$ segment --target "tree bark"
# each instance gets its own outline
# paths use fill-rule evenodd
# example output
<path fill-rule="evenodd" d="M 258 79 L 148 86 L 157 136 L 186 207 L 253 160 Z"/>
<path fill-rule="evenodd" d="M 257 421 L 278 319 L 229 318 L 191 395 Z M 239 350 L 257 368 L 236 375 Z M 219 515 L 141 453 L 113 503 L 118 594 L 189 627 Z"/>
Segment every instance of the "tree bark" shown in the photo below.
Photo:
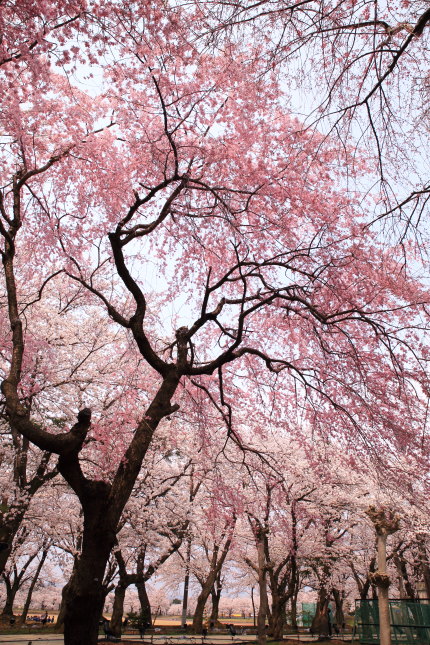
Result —
<path fill-rule="evenodd" d="M 418 542 L 418 546 L 421 563 L 421 569 L 425 586 L 426 593 L 426 597 L 430 600 L 430 567 L 425 545 L 423 538 L 419 538 Z"/>
<path fill-rule="evenodd" d="M 24 509 L 20 509 L 19 514 L 15 516 L 13 521 L 8 521 L 4 516 L 4 514 L 0 515 L 0 542 L 8 546 L 0 551 L 0 575 L 4 572 L 8 559 L 11 553 L 13 540 L 20 526 L 26 510 L 28 506 Z"/>
<path fill-rule="evenodd" d="M 112 614 L 110 622 L 110 627 L 111 631 L 115 637 L 121 637 L 125 595 L 127 587 L 121 582 L 115 587 L 114 600 Z"/>
<path fill-rule="evenodd" d="M 210 621 L 215 624 L 217 622 L 219 614 L 219 607 L 222 590 L 221 572 L 219 572 L 211 592 L 212 607 L 211 612 Z"/>
<path fill-rule="evenodd" d="M 136 584 L 139 599 L 141 608 L 141 618 L 144 623 L 149 626 L 152 626 L 152 614 L 150 601 L 147 592 L 145 582 L 141 582 Z"/>
<path fill-rule="evenodd" d="M 297 616 L 297 601 L 299 589 L 299 577 L 297 574 L 296 578 L 296 582 L 293 595 L 291 597 L 291 626 L 294 631 L 298 631 Z"/>
<path fill-rule="evenodd" d="M 380 645 L 391 645 L 391 631 L 389 605 L 389 587 L 390 581 L 387 574 L 386 561 L 386 548 L 387 534 L 383 533 L 378 533 L 377 538 L 378 560 L 378 570 L 375 576 L 375 583 L 378 589 L 378 606 L 379 614 L 380 636 Z"/>
<path fill-rule="evenodd" d="M 334 623 L 336 626 L 339 632 L 343 630 L 343 628 L 345 621 L 343 606 L 344 598 L 342 592 L 335 588 L 332 588 L 332 592 L 336 607 L 334 619 Z"/>
<path fill-rule="evenodd" d="M 315 615 L 312 621 L 311 628 L 311 633 L 321 636 L 329 636 L 330 633 L 329 616 L 328 610 L 330 598 L 326 587 L 324 583 L 322 583 L 318 592 L 318 595 Z"/>
<path fill-rule="evenodd" d="M 266 582 L 266 564 L 264 544 L 264 539 L 261 530 L 256 536 L 257 541 L 258 573 L 259 595 L 260 596 L 259 607 L 257 618 L 257 637 L 258 645 L 266 645 L 267 640 L 266 627 L 266 619 L 268 611 L 267 585 Z"/>
<path fill-rule="evenodd" d="M 275 593 L 275 594 L 272 593 L 271 613 L 269 623 L 269 633 L 271 637 L 275 640 L 282 640 L 285 626 L 285 613 L 286 605 L 287 601 Z"/>
<path fill-rule="evenodd" d="M 190 573 L 191 551 L 191 536 L 187 540 L 186 559 L 186 563 L 184 583 L 183 599 L 182 604 L 181 627 L 184 628 L 187 619 L 188 601 L 189 587 Z"/>
<path fill-rule="evenodd" d="M 3 577 L 5 583 L 6 591 L 6 598 L 1 615 L 3 617 L 14 617 L 13 610 L 13 606 L 16 594 L 19 588 L 18 584 L 11 583 L 8 577 L 4 576 Z"/>
<path fill-rule="evenodd" d="M 203 627 L 203 623 L 204 609 L 208 598 L 210 594 L 211 586 L 208 582 L 203 587 L 198 597 L 194 614 L 193 621 L 193 631 L 197 634 L 201 634 Z"/>
<path fill-rule="evenodd" d="M 299 500 L 293 500 L 291 506 L 291 521 L 292 543 L 291 547 L 283 558 L 279 560 L 275 560 L 271 557 L 268 534 L 268 531 L 263 531 L 263 541 L 265 552 L 265 557 L 271 601 L 269 616 L 269 633 L 272 638 L 276 640 L 282 640 L 286 621 L 286 608 L 288 600 L 293 596 L 297 583 L 297 562 L 296 558 L 297 548 L 297 504 Z M 267 487 L 267 509 L 265 522 L 269 521 L 269 514 L 271 503 L 271 499 L 272 487 Z"/>
<path fill-rule="evenodd" d="M 253 612 L 253 626 L 256 627 L 256 615 L 254 597 L 254 588 L 252 585 L 251 590 L 251 600 Z"/>
<path fill-rule="evenodd" d="M 370 507 L 367 512 L 374 525 L 377 538 L 377 560 L 378 570 L 373 574 L 371 574 L 371 580 L 377 589 L 378 593 L 379 627 L 380 631 L 380 645 L 392 645 L 391 634 L 389 599 L 389 593 L 390 579 L 387 573 L 387 563 L 386 552 L 387 536 L 399 530 L 399 518 L 394 514 L 383 509 L 377 509 L 374 507 Z"/>
<path fill-rule="evenodd" d="M 70 586 L 65 595 L 64 634 L 64 645 L 81 645 L 85 643 L 92 644 L 97 642 L 98 638 L 99 623 L 103 609 L 105 597 L 103 583 L 105 569 L 111 550 L 115 543 L 115 531 L 110 531 L 103 521 L 100 511 L 96 513 L 97 506 L 102 506 L 102 501 L 95 506 L 92 517 L 87 513 L 84 522 L 83 542 L 81 555 L 77 560 L 74 574 L 70 581 Z"/>
<path fill-rule="evenodd" d="M 66 596 L 71 585 L 71 579 L 74 574 L 73 570 L 69 581 L 65 584 L 62 590 L 62 598 L 59 612 L 55 626 L 55 631 L 59 633 L 64 633 L 64 621 L 66 602 Z"/>

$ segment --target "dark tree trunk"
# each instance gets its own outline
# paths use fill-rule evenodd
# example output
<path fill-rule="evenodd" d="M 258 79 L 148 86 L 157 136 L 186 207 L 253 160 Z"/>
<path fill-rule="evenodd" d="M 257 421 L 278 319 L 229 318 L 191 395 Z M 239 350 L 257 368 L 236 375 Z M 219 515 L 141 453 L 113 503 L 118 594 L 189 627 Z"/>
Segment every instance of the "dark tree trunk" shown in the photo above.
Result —
<path fill-rule="evenodd" d="M 122 631 L 122 623 L 124 608 L 124 603 L 127 586 L 126 587 L 121 581 L 115 588 L 114 600 L 112 614 L 110 622 L 110 628 L 114 636 L 120 638 Z"/>
<path fill-rule="evenodd" d="M 276 596 L 272 596 L 271 617 L 269 625 L 269 631 L 270 635 L 275 641 L 282 640 L 285 626 L 285 615 L 286 601 Z"/>
<path fill-rule="evenodd" d="M 141 582 L 136 585 L 141 608 L 141 614 L 142 622 L 149 626 L 152 626 L 152 615 L 151 606 L 147 592 L 145 583 Z"/>
<path fill-rule="evenodd" d="M 11 583 L 5 576 L 4 579 L 6 590 L 6 598 L 4 606 L 0 616 L 7 617 L 13 617 L 13 606 L 16 594 L 19 588 L 17 584 Z"/>
<path fill-rule="evenodd" d="M 1 536 L 0 542 L 9 546 L 0 551 L 0 575 L 4 570 L 11 552 L 11 542 L 9 536 L 4 531 Z"/>
<path fill-rule="evenodd" d="M 184 583 L 183 599 L 182 604 L 181 627 L 184 627 L 186 623 L 188 607 L 189 582 L 190 578 L 191 547 L 192 543 L 191 540 L 191 536 L 187 539 L 186 560 L 186 565 Z"/>
<path fill-rule="evenodd" d="M 412 585 L 409 577 L 405 560 L 403 556 L 396 554 L 393 559 L 398 573 L 399 579 L 399 588 L 400 598 L 412 599 L 416 599 L 416 593 L 414 588 Z"/>
<path fill-rule="evenodd" d="M 424 541 L 421 538 L 418 543 L 419 555 L 420 555 L 421 567 L 426 593 L 426 597 L 430 599 L 430 569 L 429 562 Z"/>
<path fill-rule="evenodd" d="M 203 621 L 204 609 L 211 590 L 211 583 L 206 583 L 203 587 L 198 597 L 194 614 L 193 621 L 193 629 L 196 634 L 201 634 L 203 627 Z"/>
<path fill-rule="evenodd" d="M 193 629 L 196 634 L 201 634 L 203 627 L 203 618 L 205 606 L 210 594 L 211 594 L 217 576 L 224 561 L 225 556 L 224 551 L 220 559 L 222 560 L 215 565 L 215 570 L 212 568 L 208 577 L 202 585 L 201 591 L 198 597 L 193 620 Z M 225 554 L 227 553 L 228 547 L 226 547 Z"/>
<path fill-rule="evenodd" d="M 222 590 L 221 574 L 219 574 L 213 587 L 211 591 L 211 595 L 212 605 L 210 620 L 211 622 L 216 623 L 218 619 L 219 613 L 219 607 Z"/>
<path fill-rule="evenodd" d="M 74 562 L 72 572 L 69 581 L 65 585 L 62 590 L 62 595 L 60 607 L 55 627 L 55 631 L 59 633 L 64 633 L 64 619 L 66 607 L 66 597 L 70 590 L 72 580 L 76 572 L 77 563 L 79 556 L 75 554 L 74 558 Z M 77 552 L 81 551 L 82 547 L 82 534 L 79 534 L 77 539 L 76 546 L 76 550 Z"/>
<path fill-rule="evenodd" d="M 326 588 L 323 586 L 319 589 L 316 612 L 311 625 L 311 633 L 322 636 L 329 636 L 330 632 L 329 617 L 328 609 L 329 605 L 329 596 Z"/>
<path fill-rule="evenodd" d="M 23 519 L 24 513 L 20 514 L 20 516 L 14 522 L 0 521 L 0 542 L 8 546 L 0 551 L 0 575 L 4 572 L 8 559 L 11 553 L 12 548 L 12 544 L 15 536 Z"/>
<path fill-rule="evenodd" d="M 256 615 L 254 597 L 254 587 L 251 587 L 251 600 L 253 612 L 253 626 L 256 627 Z"/>
<path fill-rule="evenodd" d="M 219 613 L 220 594 L 211 592 L 211 596 L 212 604 L 210 619 L 211 622 L 215 623 L 218 621 Z"/>
<path fill-rule="evenodd" d="M 266 564 L 263 535 L 261 533 L 256 535 L 257 543 L 258 565 L 259 601 L 259 607 L 257 619 L 257 631 L 258 645 L 265 645 L 267 641 L 266 626 L 266 619 L 268 612 L 267 584 L 266 581 Z"/>
<path fill-rule="evenodd" d="M 262 539 L 264 547 L 265 557 L 271 601 L 269 619 L 269 634 L 275 640 L 282 640 L 284 632 L 286 620 L 286 608 L 288 601 L 294 594 L 297 584 L 298 574 L 296 557 L 297 549 L 297 500 L 293 500 L 291 507 L 292 529 L 292 545 L 283 558 L 276 561 L 271 557 L 268 531 L 262 532 Z M 268 498 L 268 509 L 265 522 L 267 523 L 269 516 L 270 503 L 272 490 L 269 486 L 267 490 Z"/>
<path fill-rule="evenodd" d="M 66 602 L 66 596 L 71 585 L 71 578 L 64 586 L 62 590 L 62 598 L 60 608 L 55 627 L 55 632 L 62 633 L 64 630 L 64 621 Z M 72 574 L 73 577 L 73 571 Z"/>
<path fill-rule="evenodd" d="M 297 601 L 299 588 L 298 581 L 297 581 L 294 592 L 291 598 L 291 626 L 294 631 L 298 631 L 297 616 Z"/>
<path fill-rule="evenodd" d="M 115 531 L 109 531 L 107 527 L 102 524 L 101 513 L 93 512 L 92 517 L 85 517 L 82 551 L 76 563 L 75 571 L 70 581 L 70 585 L 64 597 L 65 603 L 64 626 L 64 645 L 92 645 L 98 641 L 99 622 L 101 618 L 105 597 L 103 582 L 104 574 L 111 550 L 115 542 Z M 105 506 L 102 499 L 100 505 Z"/>
<path fill-rule="evenodd" d="M 341 592 L 338 589 L 334 588 L 332 589 L 333 597 L 335 602 L 336 610 L 335 609 L 334 623 L 339 631 L 342 631 L 345 621 L 343 606 L 344 598 Z"/>

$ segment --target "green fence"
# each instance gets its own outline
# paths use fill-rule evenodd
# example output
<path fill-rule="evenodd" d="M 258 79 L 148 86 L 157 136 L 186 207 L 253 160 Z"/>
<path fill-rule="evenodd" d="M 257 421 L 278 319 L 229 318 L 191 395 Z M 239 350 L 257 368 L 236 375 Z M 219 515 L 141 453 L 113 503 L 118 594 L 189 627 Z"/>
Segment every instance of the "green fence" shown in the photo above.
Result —
<path fill-rule="evenodd" d="M 428 600 L 389 600 L 392 643 L 406 645 L 430 645 L 430 605 Z M 354 633 L 354 640 L 364 644 L 379 644 L 379 613 L 377 600 L 357 600 L 355 610 Z"/>
<path fill-rule="evenodd" d="M 300 621 L 302 626 L 306 628 L 310 627 L 316 611 L 316 603 L 308 602 L 309 603 L 303 602 L 302 604 L 301 619 Z"/>

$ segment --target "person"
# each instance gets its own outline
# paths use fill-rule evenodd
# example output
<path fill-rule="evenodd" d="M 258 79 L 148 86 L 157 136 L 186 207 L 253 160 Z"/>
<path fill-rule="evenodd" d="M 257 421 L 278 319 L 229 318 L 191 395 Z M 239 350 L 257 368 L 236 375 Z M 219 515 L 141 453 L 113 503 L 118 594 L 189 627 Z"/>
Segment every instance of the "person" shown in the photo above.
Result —
<path fill-rule="evenodd" d="M 45 626 L 47 622 L 48 616 L 47 611 L 46 611 L 41 620 L 43 626 Z"/>
<path fill-rule="evenodd" d="M 229 624 L 228 626 L 228 630 L 230 634 L 232 637 L 236 636 L 237 632 L 233 624 Z"/>
<path fill-rule="evenodd" d="M 206 638 L 208 634 L 208 630 L 207 627 L 203 627 L 202 630 L 202 634 L 203 638 Z"/>
<path fill-rule="evenodd" d="M 111 640 L 113 635 L 112 634 L 110 627 L 110 623 L 108 619 L 107 618 L 103 616 L 102 619 L 103 629 L 106 639 L 106 640 L 110 641 Z"/>
<path fill-rule="evenodd" d="M 144 640 L 146 629 L 151 626 L 147 621 L 142 618 L 141 618 L 138 623 L 138 627 L 141 639 Z"/>

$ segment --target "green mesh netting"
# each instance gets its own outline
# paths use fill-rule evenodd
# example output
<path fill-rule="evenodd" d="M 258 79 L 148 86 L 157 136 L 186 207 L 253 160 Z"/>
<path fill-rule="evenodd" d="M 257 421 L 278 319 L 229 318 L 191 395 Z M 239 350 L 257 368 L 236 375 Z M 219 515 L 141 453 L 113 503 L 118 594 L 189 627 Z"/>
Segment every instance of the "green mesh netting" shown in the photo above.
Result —
<path fill-rule="evenodd" d="M 392 643 L 406 645 L 430 645 L 430 605 L 428 600 L 389 600 Z M 354 640 L 364 644 L 379 644 L 379 616 L 377 600 L 356 601 L 354 628 Z"/>
<path fill-rule="evenodd" d="M 301 625 L 304 627 L 310 627 L 314 616 L 316 611 L 316 603 L 310 602 L 302 602 L 301 621 Z"/>

